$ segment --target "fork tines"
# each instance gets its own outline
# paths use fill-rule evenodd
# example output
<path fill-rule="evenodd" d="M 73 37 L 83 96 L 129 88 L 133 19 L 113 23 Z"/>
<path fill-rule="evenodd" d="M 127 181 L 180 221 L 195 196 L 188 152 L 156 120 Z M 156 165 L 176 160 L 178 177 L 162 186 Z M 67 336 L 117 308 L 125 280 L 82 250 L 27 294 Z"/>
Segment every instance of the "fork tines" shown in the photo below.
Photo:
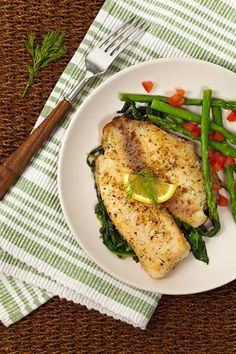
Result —
<path fill-rule="evenodd" d="M 145 21 L 144 19 L 134 16 L 128 20 L 125 24 L 123 24 L 119 27 L 115 31 L 111 33 L 100 43 L 99 47 L 106 52 L 111 55 L 120 53 L 123 50 L 142 33 L 147 30 L 149 26 Z"/>

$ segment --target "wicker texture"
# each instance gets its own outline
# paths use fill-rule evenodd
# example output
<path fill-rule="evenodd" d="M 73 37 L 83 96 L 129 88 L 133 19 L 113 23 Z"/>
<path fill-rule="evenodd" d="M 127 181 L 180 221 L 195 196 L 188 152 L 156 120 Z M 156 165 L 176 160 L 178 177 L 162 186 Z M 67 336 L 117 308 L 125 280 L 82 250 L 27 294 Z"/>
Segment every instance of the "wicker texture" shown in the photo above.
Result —
<path fill-rule="evenodd" d="M 198 354 L 206 353 L 215 354 L 227 354 L 236 353 L 236 281 L 221 288 L 201 294 L 185 296 L 163 296 L 145 332 L 93 311 L 88 311 L 85 307 L 55 298 L 20 322 L 7 328 L 0 324 L 0 354 L 37 353 L 43 354 L 60 353 L 112 353 L 185 354 L 189 353 Z M 23 140 L 30 132 L 46 100 L 64 68 L 78 46 L 92 21 L 102 5 L 104 0 L 91 1 L 49 0 L 42 1 L 36 0 L 1 0 L 0 11 L 0 51 L 0 163 L 4 160 Z M 39 39 L 51 29 L 66 30 L 67 55 L 55 64 L 50 65 L 38 75 L 36 82 L 23 100 L 20 96 L 27 78 L 25 70 L 25 65 L 30 59 L 24 47 L 23 42 L 30 30 L 35 31 Z"/>

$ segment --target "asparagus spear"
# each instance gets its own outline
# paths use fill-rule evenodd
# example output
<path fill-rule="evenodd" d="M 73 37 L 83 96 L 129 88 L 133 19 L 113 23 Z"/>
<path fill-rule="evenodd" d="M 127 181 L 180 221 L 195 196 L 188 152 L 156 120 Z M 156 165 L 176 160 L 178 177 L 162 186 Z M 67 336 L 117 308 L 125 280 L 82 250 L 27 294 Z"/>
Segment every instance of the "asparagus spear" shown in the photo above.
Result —
<path fill-rule="evenodd" d="M 208 151 L 208 138 L 210 118 L 210 114 L 211 96 L 212 92 L 211 89 L 205 89 L 203 92 L 203 104 L 202 108 L 201 129 L 202 129 L 201 134 L 201 152 L 202 162 L 203 174 L 205 182 L 205 186 L 207 198 L 208 207 L 209 211 L 209 215 L 213 225 L 213 227 L 208 230 L 204 235 L 209 237 L 213 236 L 219 231 L 220 227 L 220 223 L 219 218 L 216 201 L 214 196 L 212 192 L 212 183 L 210 175 L 210 171 Z"/>
<path fill-rule="evenodd" d="M 227 189 L 230 196 L 230 202 L 231 210 L 233 217 L 236 223 L 236 197 L 235 182 L 236 184 L 234 177 L 234 170 L 236 165 L 232 166 L 232 165 L 226 167 L 227 186 Z"/>
<path fill-rule="evenodd" d="M 162 126 L 163 128 L 178 132 L 192 139 L 192 140 L 201 141 L 200 137 L 195 137 L 192 133 L 183 127 L 178 124 L 172 123 L 159 117 L 152 114 L 153 115 L 149 114 L 147 116 L 149 120 L 150 120 L 154 123 L 159 126 Z M 236 150 L 232 147 L 225 143 L 216 142 L 211 140 L 209 140 L 209 146 L 214 149 L 219 151 L 225 155 L 228 156 L 232 156 L 236 158 Z"/>
<path fill-rule="evenodd" d="M 168 114 L 168 117 L 172 120 L 177 123 L 182 124 L 184 123 L 184 120 L 183 119 L 173 115 Z"/>
<path fill-rule="evenodd" d="M 235 184 L 236 182 L 234 178 L 234 172 L 236 169 L 236 165 L 230 165 L 225 167 L 227 181 L 227 185 L 226 187 L 230 197 L 230 202 L 231 212 L 233 217 L 236 223 L 236 195 Z M 222 119 L 222 112 L 220 107 L 212 107 L 212 112 L 214 121 L 219 125 L 223 126 Z"/>
<path fill-rule="evenodd" d="M 195 122 L 199 124 L 201 123 L 201 116 L 193 112 L 178 108 L 172 106 L 166 103 L 157 100 L 153 100 L 151 107 L 152 109 L 166 113 L 171 115 L 174 116 L 174 115 L 178 117 L 187 121 Z M 209 125 L 210 130 L 221 132 L 231 143 L 236 144 L 236 135 L 228 131 L 224 128 L 222 126 L 215 124 L 217 123 L 210 122 Z"/>
<path fill-rule="evenodd" d="M 119 99 L 122 101 L 143 102 L 151 102 L 155 99 L 163 102 L 167 102 L 169 97 L 160 95 L 151 95 L 139 94 L 125 93 L 121 92 L 120 94 L 119 92 Z M 236 110 L 236 101 L 219 99 L 217 98 L 212 98 L 211 101 L 211 106 L 218 106 L 222 108 L 223 109 L 232 110 Z M 202 99 L 189 98 L 185 98 L 184 101 L 184 105 L 191 105 L 202 106 L 203 102 Z"/>
<path fill-rule="evenodd" d="M 218 125 L 223 127 L 222 118 L 222 112 L 221 107 L 217 106 L 212 106 L 212 113 L 214 122 Z"/>

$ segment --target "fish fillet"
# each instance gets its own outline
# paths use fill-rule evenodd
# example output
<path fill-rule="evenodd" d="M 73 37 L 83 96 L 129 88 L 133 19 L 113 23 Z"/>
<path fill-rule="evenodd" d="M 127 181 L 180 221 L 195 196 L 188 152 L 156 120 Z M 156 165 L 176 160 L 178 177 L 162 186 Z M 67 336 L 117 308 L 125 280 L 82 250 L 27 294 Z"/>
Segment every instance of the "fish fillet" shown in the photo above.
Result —
<path fill-rule="evenodd" d="M 117 118 L 105 126 L 103 130 L 102 142 L 105 152 L 96 159 L 96 181 L 102 198 L 108 213 L 112 221 L 124 238 L 130 243 L 144 268 L 153 278 L 161 278 L 180 261 L 189 254 L 190 247 L 184 236 L 175 223 L 171 215 L 165 206 L 159 205 L 155 208 L 152 206 L 146 205 L 134 200 L 127 201 L 127 194 L 123 185 L 122 176 L 125 172 L 130 172 L 144 167 L 142 158 L 139 158 L 136 148 L 141 146 L 138 141 L 133 141 L 136 136 L 136 130 L 145 127 L 149 128 L 150 124 L 139 122 L 132 127 L 133 121 L 127 118 Z"/>
<path fill-rule="evenodd" d="M 126 153 L 132 165 L 133 170 L 139 170 L 143 168 L 150 169 L 155 176 L 162 179 L 170 183 L 177 184 L 178 188 L 174 196 L 166 204 L 170 212 L 183 221 L 194 227 L 201 225 L 207 220 L 204 210 L 206 203 L 206 196 L 203 176 L 199 159 L 195 151 L 195 144 L 171 134 L 167 133 L 150 122 L 144 122 L 131 119 L 124 117 L 112 120 L 111 126 L 107 125 L 103 131 L 103 142 L 105 149 L 110 142 L 111 132 L 109 132 L 109 127 L 116 127 L 122 134 L 124 141 Z"/>

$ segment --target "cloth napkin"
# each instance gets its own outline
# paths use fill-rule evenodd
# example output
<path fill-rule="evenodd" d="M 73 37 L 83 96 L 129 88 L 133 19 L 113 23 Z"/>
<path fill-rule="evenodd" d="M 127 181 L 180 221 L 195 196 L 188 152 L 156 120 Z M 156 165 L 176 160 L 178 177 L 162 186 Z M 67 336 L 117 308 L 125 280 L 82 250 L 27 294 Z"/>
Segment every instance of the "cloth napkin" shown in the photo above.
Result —
<path fill-rule="evenodd" d="M 55 295 L 81 304 L 141 328 L 145 328 L 160 298 L 160 294 L 140 290 L 119 281 L 103 271 L 89 258 L 72 235 L 63 217 L 59 201 L 57 187 L 57 172 L 58 154 L 67 128 L 81 102 L 99 83 L 120 70 L 136 63 L 160 57 L 193 57 L 213 62 L 235 71 L 236 23 L 236 5 L 234 0 L 118 0 L 107 0 L 98 14 L 81 44 L 63 73 L 51 94 L 37 122 L 38 125 L 65 94 L 81 80 L 85 72 L 84 57 L 88 51 L 102 39 L 104 35 L 134 15 L 147 20 L 151 25 L 145 35 L 131 45 L 123 52 L 105 75 L 91 82 L 79 97 L 67 118 L 32 161 L 22 176 L 0 204 L 0 319 L 6 326 L 16 322 Z"/>

